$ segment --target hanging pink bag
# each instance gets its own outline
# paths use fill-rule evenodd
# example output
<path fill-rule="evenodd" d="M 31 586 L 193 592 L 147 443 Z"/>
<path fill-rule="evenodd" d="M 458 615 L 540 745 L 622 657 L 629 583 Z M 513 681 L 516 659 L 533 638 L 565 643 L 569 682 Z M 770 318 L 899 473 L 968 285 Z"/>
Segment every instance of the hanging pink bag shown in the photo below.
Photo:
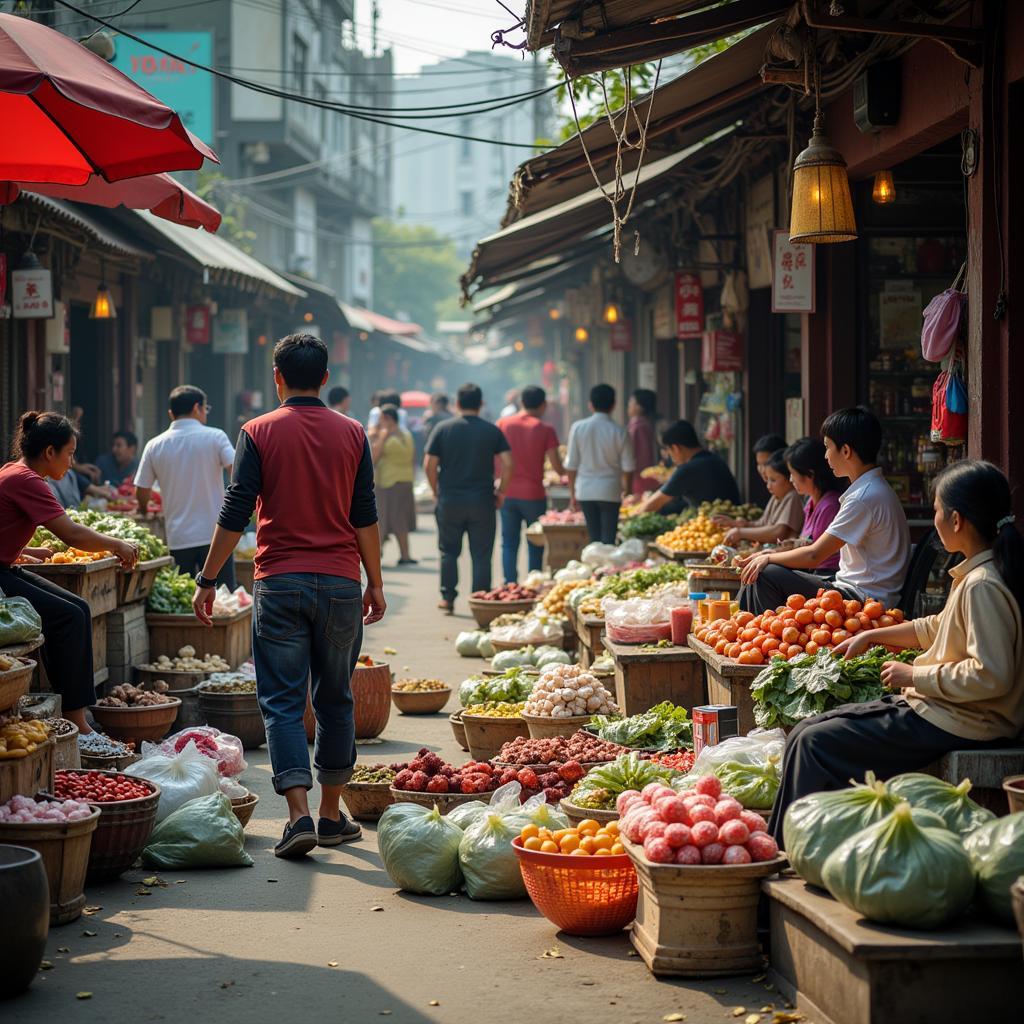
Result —
<path fill-rule="evenodd" d="M 960 288 L 961 282 L 965 280 L 966 262 L 961 268 L 950 289 L 945 290 L 933 298 L 923 312 L 923 323 L 921 339 L 922 353 L 926 360 L 940 362 L 949 354 L 958 338 L 967 295 Z"/>

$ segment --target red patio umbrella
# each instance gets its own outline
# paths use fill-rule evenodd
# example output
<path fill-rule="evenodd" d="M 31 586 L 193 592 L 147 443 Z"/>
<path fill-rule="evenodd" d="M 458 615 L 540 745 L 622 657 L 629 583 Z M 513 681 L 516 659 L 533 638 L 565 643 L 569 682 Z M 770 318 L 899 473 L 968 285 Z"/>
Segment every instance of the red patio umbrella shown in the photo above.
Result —
<path fill-rule="evenodd" d="M 213 151 L 189 132 L 175 112 L 76 41 L 45 26 L 22 17 L 0 13 L 0 180 L 84 185 L 94 173 L 110 181 L 173 170 L 197 169 L 205 159 L 218 160 Z"/>
<path fill-rule="evenodd" d="M 217 210 L 168 174 L 160 173 L 110 183 L 98 176 L 92 176 L 82 187 L 49 183 L 15 182 L 0 183 L 0 204 L 13 201 L 21 191 L 111 208 L 121 205 L 134 209 L 147 209 L 156 215 L 173 222 L 197 229 L 202 227 L 211 233 L 218 231 L 222 218 Z"/>
<path fill-rule="evenodd" d="M 429 407 L 430 403 L 430 395 L 425 392 L 416 390 L 412 390 L 401 393 L 401 404 L 403 408 L 408 409 Z"/>

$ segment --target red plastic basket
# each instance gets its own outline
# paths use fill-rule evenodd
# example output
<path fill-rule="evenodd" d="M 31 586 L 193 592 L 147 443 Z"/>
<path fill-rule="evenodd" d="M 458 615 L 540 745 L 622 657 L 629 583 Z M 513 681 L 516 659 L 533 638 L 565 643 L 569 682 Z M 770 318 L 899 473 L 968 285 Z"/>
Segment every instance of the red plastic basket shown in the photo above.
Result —
<path fill-rule="evenodd" d="M 513 843 L 528 894 L 539 911 L 560 929 L 569 934 L 582 936 L 605 935 L 621 931 L 635 917 L 638 895 L 638 881 L 635 869 L 627 854 L 587 858 L 568 855 L 543 853 L 523 849 L 521 839 L 517 837 Z"/>

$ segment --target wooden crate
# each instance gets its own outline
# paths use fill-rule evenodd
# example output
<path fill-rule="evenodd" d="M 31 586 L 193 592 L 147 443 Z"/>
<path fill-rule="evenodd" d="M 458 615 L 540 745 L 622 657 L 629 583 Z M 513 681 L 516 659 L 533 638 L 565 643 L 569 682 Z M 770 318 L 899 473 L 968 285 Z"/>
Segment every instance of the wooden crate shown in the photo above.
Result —
<path fill-rule="evenodd" d="M 673 561 L 682 562 L 695 559 L 706 559 L 709 553 L 705 551 L 677 551 L 655 543 L 649 546 L 655 551 L 665 558 Z"/>
<path fill-rule="evenodd" d="M 707 703 L 734 706 L 738 707 L 738 735 L 745 735 L 756 727 L 753 712 L 753 701 L 750 691 L 750 685 L 765 666 L 741 665 L 732 659 L 716 654 L 712 648 L 700 642 L 691 634 L 688 638 L 688 644 L 704 663 L 707 675 Z"/>
<path fill-rule="evenodd" d="M 117 607 L 118 589 L 118 559 L 111 556 L 94 562 L 66 564 L 56 564 L 44 563 L 31 566 L 31 571 L 83 599 L 89 604 L 93 617 L 105 614 Z"/>
<path fill-rule="evenodd" d="M 543 526 L 545 546 L 545 568 L 552 571 L 563 568 L 572 560 L 578 560 L 584 547 L 589 543 L 589 535 L 585 525 L 569 524 L 565 525 L 551 524 Z"/>
<path fill-rule="evenodd" d="M 93 616 L 92 625 L 93 667 L 94 674 L 107 667 L 107 615 Z"/>
<path fill-rule="evenodd" d="M 739 574 L 719 567 L 691 569 L 688 579 L 691 592 L 704 592 L 710 596 L 726 593 L 731 597 L 738 593 L 741 586 Z"/>
<path fill-rule="evenodd" d="M 695 652 L 685 647 L 650 648 L 614 643 L 605 635 L 602 639 L 604 649 L 613 657 L 615 664 L 615 685 L 616 701 L 625 715 L 639 714 L 664 701 L 669 701 L 692 712 L 693 707 L 708 703 L 703 664 Z"/>
<path fill-rule="evenodd" d="M 603 652 L 602 642 L 605 626 L 604 619 L 591 616 L 584 616 L 575 609 L 569 607 L 567 611 L 578 641 L 579 661 L 583 667 L 589 668 L 593 663 Z"/>
<path fill-rule="evenodd" d="M 160 557 L 139 562 L 133 570 L 118 569 L 117 574 L 118 596 L 117 594 L 117 605 L 122 606 L 145 600 L 149 595 L 158 572 L 163 568 L 172 564 L 173 560 L 170 555 Z"/>
<path fill-rule="evenodd" d="M 772 979 L 778 989 L 808 1017 L 820 1024 L 921 1024 L 925 1022 L 968 1021 L 986 1022 L 1019 1020 L 1024 1002 L 1024 969 L 1020 937 L 1015 930 L 969 917 L 955 926 L 935 931 L 914 931 L 873 925 L 821 891 L 811 889 L 798 878 L 788 877 L 761 883 L 769 902 Z"/>
<path fill-rule="evenodd" d="M 217 654 L 226 660 L 234 669 L 250 657 L 252 648 L 251 631 L 253 609 L 251 605 L 229 617 L 213 619 L 213 627 L 202 626 L 193 615 L 183 615 L 148 613 L 146 617 L 150 632 L 150 656 L 153 660 L 163 654 L 173 658 L 182 646 L 191 645 L 200 657 L 206 654 Z"/>
<path fill-rule="evenodd" d="M 254 580 L 254 563 L 252 559 L 243 559 L 236 556 L 234 559 L 234 565 L 236 580 L 237 584 L 244 587 L 250 594 L 253 592 Z"/>
<path fill-rule="evenodd" d="M 0 759 L 0 804 L 5 803 L 14 795 L 33 796 L 42 789 L 52 793 L 54 781 L 54 756 L 56 744 L 55 737 L 50 736 L 45 742 L 39 745 L 35 751 L 19 759 Z"/>

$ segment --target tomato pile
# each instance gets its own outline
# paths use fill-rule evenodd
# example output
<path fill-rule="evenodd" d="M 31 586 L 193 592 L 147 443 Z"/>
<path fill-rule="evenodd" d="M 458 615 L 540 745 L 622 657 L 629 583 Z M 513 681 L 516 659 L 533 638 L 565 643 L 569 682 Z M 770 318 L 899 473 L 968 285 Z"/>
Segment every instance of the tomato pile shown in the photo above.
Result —
<path fill-rule="evenodd" d="M 125 801 L 150 796 L 156 789 L 152 784 L 120 774 L 113 775 L 100 771 L 91 771 L 83 772 L 62 770 L 55 773 L 54 795 L 61 800 L 74 799 L 97 803 L 105 803 Z"/>
<path fill-rule="evenodd" d="M 807 655 L 814 655 L 821 649 L 830 649 L 858 632 L 902 623 L 904 616 L 899 609 L 886 610 L 880 601 L 870 600 L 863 604 L 856 600 L 845 600 L 838 591 L 820 589 L 816 597 L 808 599 L 800 595 L 790 595 L 785 605 L 758 615 L 741 611 L 730 618 L 709 623 L 696 631 L 696 639 L 712 647 L 717 653 L 747 665 L 760 665 L 779 656 L 791 660 Z"/>

